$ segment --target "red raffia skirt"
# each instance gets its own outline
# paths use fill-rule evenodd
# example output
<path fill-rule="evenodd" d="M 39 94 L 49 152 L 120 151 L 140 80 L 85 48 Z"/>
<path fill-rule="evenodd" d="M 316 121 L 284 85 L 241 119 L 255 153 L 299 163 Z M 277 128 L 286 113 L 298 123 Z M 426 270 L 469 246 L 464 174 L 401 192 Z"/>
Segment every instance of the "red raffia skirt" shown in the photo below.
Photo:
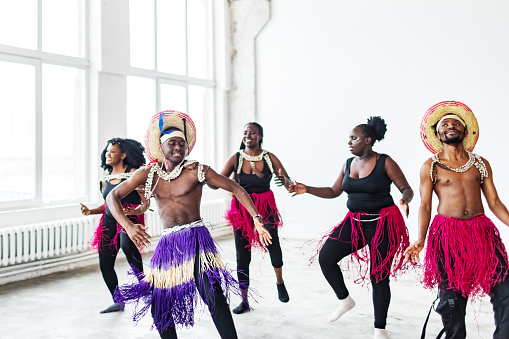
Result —
<path fill-rule="evenodd" d="M 468 221 L 440 215 L 436 215 L 430 227 L 427 243 L 426 255 L 424 261 L 424 272 L 423 283 L 425 287 L 430 289 L 440 287 L 444 278 L 448 279 L 448 287 L 461 293 L 466 297 L 476 298 L 490 293 L 491 289 L 503 280 L 507 274 L 508 260 L 506 251 L 498 230 L 491 220 L 483 214 L 478 214 Z"/>
<path fill-rule="evenodd" d="M 258 247 L 264 250 L 266 250 L 265 246 L 260 241 L 258 233 L 255 228 L 253 220 L 250 214 L 242 204 L 234 197 L 231 202 L 231 206 L 225 216 L 228 223 L 231 226 L 236 230 L 241 230 L 243 235 L 249 242 L 249 247 Z M 281 217 L 276 204 L 273 192 L 270 190 L 263 193 L 252 193 L 250 196 L 256 208 L 263 219 L 264 225 L 273 225 L 274 228 L 280 228 L 282 225 Z"/>
<path fill-rule="evenodd" d="M 116 231 L 115 235 L 111 238 L 105 235 L 105 231 L 107 230 L 107 226 L 103 225 L 103 221 L 105 216 L 106 204 L 103 204 L 103 212 L 98 225 L 94 233 L 94 235 L 91 240 L 90 238 L 88 250 L 93 250 L 91 251 L 97 252 L 103 248 L 104 246 L 108 246 L 112 248 L 118 248 L 118 236 L 121 232 L 126 233 L 123 227 L 118 223 L 116 223 Z M 136 215 L 128 216 L 131 222 L 144 225 L 145 221 L 144 214 L 140 215 Z M 136 204 L 125 203 L 121 206 L 124 208 L 135 208 L 140 205 Z"/>
<path fill-rule="evenodd" d="M 362 224 L 360 216 L 367 214 L 362 212 L 353 212 L 349 211 L 343 221 L 333 228 L 321 241 L 319 245 L 319 249 L 311 260 L 317 256 L 324 242 L 328 239 L 339 240 L 330 236 L 340 227 L 340 235 L 344 227 L 351 227 L 352 240 L 351 238 L 352 253 L 348 262 L 346 264 L 348 268 L 351 263 L 359 267 L 359 277 L 354 282 L 363 284 L 370 281 L 371 274 L 377 282 L 385 278 L 389 275 L 393 277 L 397 276 L 405 270 L 407 266 L 403 264 L 404 260 L 403 253 L 409 245 L 409 234 L 401 213 L 399 209 L 395 204 L 380 210 L 380 217 L 377 221 L 375 235 L 369 247 L 362 230 Z M 377 243 L 379 245 L 385 236 L 386 232 L 389 240 L 387 254 L 384 259 L 378 249 Z"/>

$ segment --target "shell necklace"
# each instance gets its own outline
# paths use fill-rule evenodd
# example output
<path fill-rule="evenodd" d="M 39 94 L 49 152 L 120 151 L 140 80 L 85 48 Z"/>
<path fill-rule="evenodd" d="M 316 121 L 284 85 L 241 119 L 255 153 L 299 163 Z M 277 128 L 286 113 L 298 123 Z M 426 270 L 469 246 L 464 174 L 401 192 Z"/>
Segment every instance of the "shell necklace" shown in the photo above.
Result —
<path fill-rule="evenodd" d="M 467 162 L 463 165 L 457 168 L 453 168 L 441 162 L 438 157 L 438 153 L 433 156 L 433 161 L 452 171 L 459 173 L 462 173 L 468 170 L 474 163 L 476 159 L 473 153 L 467 151 L 467 152 L 469 158 Z"/>
<path fill-rule="evenodd" d="M 183 168 L 187 165 L 188 165 L 198 161 L 195 160 L 186 160 L 178 165 L 170 172 L 168 172 L 164 170 L 160 167 L 158 163 L 154 163 L 153 166 L 159 177 L 169 182 L 170 181 L 175 179 L 179 177 L 182 172 Z"/>
<path fill-rule="evenodd" d="M 129 172 L 127 173 L 109 174 L 108 175 L 106 171 L 101 178 L 100 181 L 103 182 L 108 182 L 112 180 L 119 179 L 127 179 L 131 177 L 132 175 L 133 174 Z"/>
<path fill-rule="evenodd" d="M 244 159 L 250 162 L 251 167 L 254 169 L 256 168 L 255 162 L 260 161 L 264 159 L 266 161 L 269 168 L 272 174 L 274 172 L 272 163 L 270 159 L 269 152 L 265 150 L 261 150 L 263 152 L 256 156 L 251 156 L 244 152 L 244 150 L 239 150 L 239 162 L 237 170 L 237 174 L 240 174 L 242 170 L 243 161 Z"/>
<path fill-rule="evenodd" d="M 488 177 L 488 172 L 485 164 L 480 156 L 471 152 L 466 151 L 468 155 L 469 159 L 467 163 L 457 168 L 453 168 L 441 162 L 438 157 L 438 152 L 432 156 L 432 162 L 430 168 L 430 175 L 433 183 L 436 183 L 436 178 L 433 177 L 434 165 L 436 163 L 440 164 L 440 165 L 449 170 L 453 171 L 457 173 L 462 173 L 467 171 L 470 167 L 475 166 L 479 170 L 481 178 L 480 179 L 482 185 L 484 178 Z"/>

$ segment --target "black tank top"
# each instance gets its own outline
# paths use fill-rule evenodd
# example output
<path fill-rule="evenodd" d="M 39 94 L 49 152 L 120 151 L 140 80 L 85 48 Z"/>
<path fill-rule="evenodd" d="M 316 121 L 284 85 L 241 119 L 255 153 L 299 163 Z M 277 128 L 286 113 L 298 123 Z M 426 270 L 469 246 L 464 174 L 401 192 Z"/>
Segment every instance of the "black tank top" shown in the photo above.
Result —
<path fill-rule="evenodd" d="M 343 190 L 348 194 L 347 208 L 352 212 L 358 212 L 377 213 L 380 209 L 394 205 L 393 197 L 390 194 L 390 188 L 392 181 L 388 176 L 385 169 L 386 154 L 380 154 L 372 171 L 367 177 L 361 178 L 350 178 L 350 168 L 353 158 L 348 159 L 346 165 L 344 177 L 342 183 Z"/>
<path fill-rule="evenodd" d="M 237 174 L 239 159 L 240 155 L 241 154 L 237 153 L 236 158 L 236 164 L 234 170 L 234 178 L 236 182 L 246 190 L 246 192 L 250 194 L 255 193 L 262 193 L 266 192 L 270 190 L 270 183 L 272 176 L 272 174 L 267 163 L 264 158 L 262 161 L 264 166 L 262 171 L 263 177 L 260 178 L 257 174 L 246 174 L 241 170 L 240 174 Z"/>
<path fill-rule="evenodd" d="M 121 203 L 141 204 L 141 197 L 135 189 L 122 199 L 121 198 Z M 107 196 L 118 184 L 128 179 L 123 179 L 117 184 L 112 184 L 108 181 L 103 182 L 105 183 L 102 195 L 105 200 Z M 106 205 L 104 221 L 108 221 L 116 221 L 115 220 L 108 206 Z M 129 173 L 133 167 L 128 166 L 125 173 Z"/>

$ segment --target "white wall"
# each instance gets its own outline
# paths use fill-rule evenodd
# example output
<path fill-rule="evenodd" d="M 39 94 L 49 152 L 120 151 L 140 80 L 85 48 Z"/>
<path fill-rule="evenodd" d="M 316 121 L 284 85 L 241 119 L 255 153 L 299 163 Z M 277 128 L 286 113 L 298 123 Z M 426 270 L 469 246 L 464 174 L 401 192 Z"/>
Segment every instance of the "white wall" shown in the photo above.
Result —
<path fill-rule="evenodd" d="M 265 128 L 264 146 L 278 156 L 290 174 L 299 181 L 314 186 L 332 185 L 343 163 L 350 155 L 347 146 L 348 131 L 371 115 L 381 115 L 388 124 L 387 138 L 375 146 L 375 150 L 390 154 L 402 168 L 416 194 L 412 203 L 409 224 L 412 239 L 416 238 L 419 172 L 422 163 L 431 155 L 423 146 L 419 136 L 420 120 L 427 109 L 439 101 L 456 100 L 467 104 L 475 113 L 480 125 L 480 138 L 475 151 L 488 159 L 494 170 L 495 182 L 502 200 L 509 206 L 509 179 L 505 174 L 509 162 L 504 154 L 509 118 L 506 112 L 506 99 L 509 92 L 509 69 L 506 65 L 509 59 L 509 3 L 505 1 L 410 1 L 278 0 L 271 3 L 271 19 L 257 39 L 257 119 Z M 346 212 L 346 195 L 333 200 L 326 200 L 308 195 L 291 198 L 279 187 L 275 192 L 285 217 L 287 237 L 311 238 L 324 232 L 342 220 Z M 509 234 L 497 220 L 505 239 L 509 241 Z M 399 193 L 393 189 L 395 199 L 399 199 Z"/>

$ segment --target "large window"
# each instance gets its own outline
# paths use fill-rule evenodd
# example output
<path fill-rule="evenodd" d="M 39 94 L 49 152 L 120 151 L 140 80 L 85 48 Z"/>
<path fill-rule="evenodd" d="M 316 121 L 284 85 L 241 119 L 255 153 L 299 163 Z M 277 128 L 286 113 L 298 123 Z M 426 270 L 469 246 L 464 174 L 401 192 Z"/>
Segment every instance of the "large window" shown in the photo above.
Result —
<path fill-rule="evenodd" d="M 167 110 L 178 110 L 188 113 L 195 122 L 197 129 L 197 143 L 190 157 L 208 164 L 214 164 L 214 116 L 213 93 L 215 86 L 213 70 L 212 21 L 212 0 L 181 0 L 177 1 L 157 0 L 129 0 L 130 24 L 130 59 L 132 70 L 127 82 L 128 91 L 127 118 L 128 137 L 142 141 L 151 116 L 158 111 Z"/>
<path fill-rule="evenodd" d="M 85 160 L 85 145 L 88 60 L 85 30 L 86 24 L 86 0 L 27 0 L 5 1 L 1 0 L 0 8 L 0 164 L 0 208 L 31 207 L 75 202 L 87 195 L 84 177 L 89 174 Z"/>

